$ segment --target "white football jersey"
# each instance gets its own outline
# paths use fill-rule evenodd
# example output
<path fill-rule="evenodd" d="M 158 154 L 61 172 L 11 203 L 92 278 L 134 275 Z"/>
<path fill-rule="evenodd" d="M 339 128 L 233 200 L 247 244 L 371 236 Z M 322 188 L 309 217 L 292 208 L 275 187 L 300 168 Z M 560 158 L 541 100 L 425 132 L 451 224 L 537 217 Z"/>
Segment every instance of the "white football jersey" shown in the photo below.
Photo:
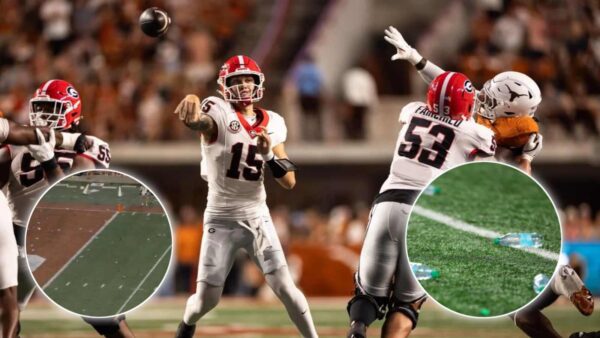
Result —
<path fill-rule="evenodd" d="M 11 168 L 8 181 L 8 189 L 7 197 L 14 215 L 13 222 L 18 225 L 25 226 L 31 208 L 39 196 L 48 185 L 47 181 L 44 177 L 43 169 L 38 161 L 33 158 L 31 154 L 25 146 L 16 146 L 10 145 L 2 148 L 4 160 L 10 158 L 11 164 Z M 92 141 L 92 146 L 84 153 L 78 154 L 73 150 L 55 149 L 55 156 L 59 165 L 66 174 L 71 171 L 75 156 L 83 156 L 95 162 L 97 168 L 108 168 L 110 161 L 110 152 L 109 145 L 101 139 L 91 136 L 85 136 Z"/>
<path fill-rule="evenodd" d="M 396 149 L 388 178 L 382 186 L 380 192 L 392 189 L 406 189 L 419 190 L 425 187 L 429 181 L 442 172 L 457 165 L 472 160 L 476 155 L 493 156 L 496 148 L 496 144 L 493 132 L 489 129 L 476 123 L 473 119 L 463 120 L 455 120 L 430 112 L 423 102 L 413 102 L 406 105 L 400 113 L 400 121 L 402 125 L 396 145 Z"/>
<path fill-rule="evenodd" d="M 258 153 L 256 133 L 259 127 L 265 127 L 271 139 L 271 148 L 286 141 L 287 129 L 283 118 L 275 112 L 255 108 L 257 113 L 255 122 L 249 121 L 240 113 L 235 111 L 232 105 L 220 98 L 212 96 L 203 100 L 201 106 L 202 112 L 208 114 L 215 121 L 217 128 L 217 137 L 213 140 L 202 140 L 202 151 L 201 174 L 208 183 L 208 191 L 206 215 L 219 219 L 234 220 L 245 220 L 261 216 L 266 208 L 266 193 L 263 185 L 265 165 L 262 156 Z"/>

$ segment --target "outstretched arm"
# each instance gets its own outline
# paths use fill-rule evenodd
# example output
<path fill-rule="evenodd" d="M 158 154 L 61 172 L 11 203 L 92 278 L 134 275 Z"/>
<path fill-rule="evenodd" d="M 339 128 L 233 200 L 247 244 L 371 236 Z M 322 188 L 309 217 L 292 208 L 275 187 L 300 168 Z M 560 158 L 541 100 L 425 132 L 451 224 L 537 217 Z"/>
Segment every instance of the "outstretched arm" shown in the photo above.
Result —
<path fill-rule="evenodd" d="M 189 94 L 181 101 L 174 112 L 187 127 L 200 133 L 208 140 L 213 139 L 213 138 L 217 131 L 217 127 L 214 120 L 207 114 L 202 114 L 200 108 L 200 101 L 197 95 Z"/>
<path fill-rule="evenodd" d="M 404 39 L 401 33 L 393 26 L 389 26 L 385 31 L 385 35 L 384 39 L 395 47 L 397 51 L 396 54 L 391 57 L 391 60 L 405 60 L 411 63 L 417 70 L 422 79 L 428 84 L 445 71 L 420 55 L 417 50 L 411 47 Z"/>
<path fill-rule="evenodd" d="M 0 134 L 4 134 L 4 140 L 0 139 L 0 143 L 19 145 L 25 145 L 38 143 L 37 135 L 35 131 L 37 128 L 43 133 L 45 138 L 48 139 L 50 135 L 50 128 L 39 128 L 27 126 L 23 126 L 4 118 L 0 118 Z M 63 141 L 62 133 L 56 133 L 56 143 L 58 146 L 62 145 Z"/>

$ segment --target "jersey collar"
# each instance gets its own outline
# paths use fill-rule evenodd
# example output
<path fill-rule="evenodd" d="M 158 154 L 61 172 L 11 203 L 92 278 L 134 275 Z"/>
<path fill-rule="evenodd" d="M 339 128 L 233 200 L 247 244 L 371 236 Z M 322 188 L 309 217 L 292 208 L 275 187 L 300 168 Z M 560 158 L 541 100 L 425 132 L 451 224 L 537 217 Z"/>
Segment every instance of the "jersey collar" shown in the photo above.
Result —
<path fill-rule="evenodd" d="M 252 125 L 250 125 L 244 116 L 238 111 L 236 112 L 238 119 L 243 127 L 247 132 L 251 138 L 255 138 L 260 130 L 260 126 L 266 128 L 269 121 L 269 116 L 267 112 L 263 109 L 259 108 L 255 108 L 255 113 L 256 111 L 257 117 L 256 122 Z"/>

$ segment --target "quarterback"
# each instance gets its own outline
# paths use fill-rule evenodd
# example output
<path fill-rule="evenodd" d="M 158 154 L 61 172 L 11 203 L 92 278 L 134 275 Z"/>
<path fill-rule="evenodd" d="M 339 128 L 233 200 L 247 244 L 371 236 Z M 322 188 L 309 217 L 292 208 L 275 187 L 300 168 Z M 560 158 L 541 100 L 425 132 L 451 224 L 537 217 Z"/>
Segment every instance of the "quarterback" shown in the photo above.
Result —
<path fill-rule="evenodd" d="M 538 85 L 528 76 L 519 72 L 507 71 L 496 75 L 485 83 L 483 88 L 477 95 L 477 122 L 493 130 L 499 144 L 505 152 L 498 159 L 508 162 L 514 162 L 524 171 L 531 175 L 531 162 L 542 149 L 542 138 L 537 123 L 533 117 L 542 98 Z M 584 285 L 575 269 L 566 264 L 560 264 L 549 286 L 535 302 L 511 316 L 519 328 L 531 337 L 560 337 L 551 324 L 550 320 L 541 313 L 542 309 L 550 305 L 561 295 L 567 297 L 583 315 L 588 316 L 592 314 L 594 307 L 594 301 L 591 293 Z M 390 26 L 385 32 L 385 40 L 396 47 L 397 53 L 392 56 L 392 60 L 404 59 L 413 64 L 423 79 L 428 83 L 437 75 L 444 72 L 441 68 L 421 56 L 416 49 L 412 48 L 395 28 Z"/>
<path fill-rule="evenodd" d="M 445 72 L 434 79 L 429 86 L 426 103 L 412 102 L 403 107 L 400 114 L 400 130 L 389 175 L 374 201 L 360 257 L 358 271 L 355 275 L 355 295 L 348 304 L 348 311 L 351 323 L 347 338 L 365 338 L 368 326 L 377 319 L 385 319 L 381 337 L 407 337 L 417 325 L 419 310 L 426 298 L 426 294 L 412 275 L 405 247 L 406 224 L 413 204 L 418 194 L 432 179 L 443 171 L 476 158 L 493 156 L 496 148 L 494 135 L 491 130 L 475 122 L 472 117 L 475 107 L 475 91 L 469 79 L 461 73 Z"/>
<path fill-rule="evenodd" d="M 277 113 L 254 106 L 263 96 L 264 75 L 255 61 L 245 55 L 236 55 L 227 60 L 221 68 L 218 79 L 219 91 L 222 98 L 211 96 L 200 102 L 196 95 L 187 95 L 180 103 L 175 112 L 187 127 L 200 133 L 202 140 L 201 176 L 208 182 L 207 204 L 204 216 L 204 234 L 202 240 L 196 292 L 188 298 L 182 321 L 177 329 L 176 338 L 193 338 L 196 322 L 218 304 L 225 280 L 232 266 L 235 253 L 240 249 L 247 251 L 264 275 L 267 283 L 284 305 L 291 319 L 303 337 L 317 337 L 307 300 L 293 282 L 266 203 L 266 195 L 263 183 L 265 164 L 279 184 L 286 189 L 292 189 L 295 184 L 295 165 L 289 160 L 284 148 L 287 132 L 284 119 Z"/>

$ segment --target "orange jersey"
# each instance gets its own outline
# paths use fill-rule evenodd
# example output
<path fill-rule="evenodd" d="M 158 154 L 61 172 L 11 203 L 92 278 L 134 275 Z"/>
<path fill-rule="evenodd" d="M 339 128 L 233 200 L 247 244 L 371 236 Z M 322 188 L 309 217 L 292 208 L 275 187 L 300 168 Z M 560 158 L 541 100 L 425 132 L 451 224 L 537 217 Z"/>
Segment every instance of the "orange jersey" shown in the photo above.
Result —
<path fill-rule="evenodd" d="M 493 131 L 498 145 L 503 147 L 510 148 L 520 147 L 524 146 L 527 142 L 530 134 L 539 132 L 539 127 L 536 121 L 531 117 L 526 116 L 516 117 L 504 117 L 498 118 L 493 122 L 479 115 L 476 115 L 476 122 L 485 126 Z"/>

